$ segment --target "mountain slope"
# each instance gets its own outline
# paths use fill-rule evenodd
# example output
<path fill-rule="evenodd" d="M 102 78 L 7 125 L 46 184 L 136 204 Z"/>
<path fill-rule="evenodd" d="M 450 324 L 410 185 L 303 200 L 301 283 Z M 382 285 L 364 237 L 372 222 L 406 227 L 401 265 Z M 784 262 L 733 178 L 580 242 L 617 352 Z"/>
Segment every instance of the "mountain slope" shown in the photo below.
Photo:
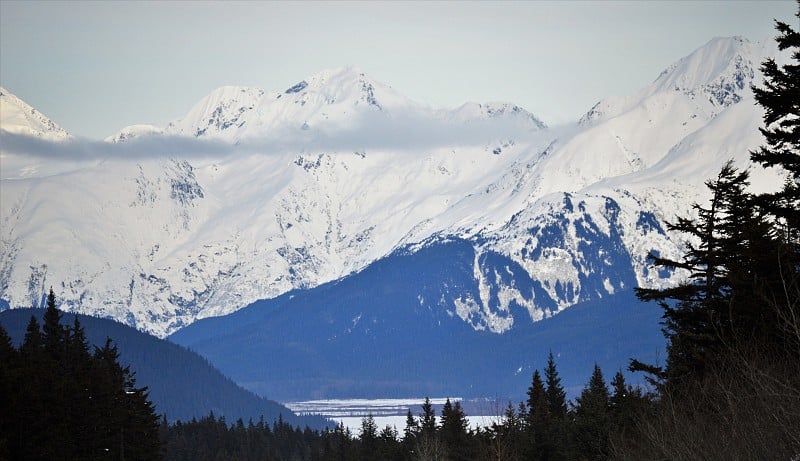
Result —
<path fill-rule="evenodd" d="M 17 97 L 4 88 L 0 87 L 0 130 L 13 133 L 24 134 L 40 138 L 55 140 L 65 140 L 70 138 L 70 135 L 61 127 L 44 115 Z"/>
<path fill-rule="evenodd" d="M 107 154 L 85 166 L 55 175 L 1 180 L 0 297 L 14 307 L 40 305 L 45 290 L 52 284 L 67 310 L 114 318 L 162 337 L 202 318 L 230 313 L 259 299 L 274 298 L 292 290 L 311 288 L 363 270 L 400 248 L 413 252 L 450 236 L 471 242 L 478 259 L 494 253 L 511 260 L 539 285 L 536 290 L 501 288 L 527 311 L 511 313 L 505 304 L 494 306 L 484 289 L 448 307 L 474 328 L 503 333 L 576 304 L 639 286 L 661 286 L 672 283 L 682 275 L 650 271 L 643 256 L 653 249 L 668 257 L 678 254 L 682 241 L 664 231 L 664 221 L 689 212 L 691 201 L 704 199 L 703 182 L 729 157 L 746 166 L 749 151 L 762 141 L 757 129 L 760 112 L 752 103 L 749 84 L 759 80 L 758 63 L 773 49 L 737 38 L 715 39 L 666 70 L 653 84 L 627 97 L 603 100 L 575 126 L 548 128 L 528 112 L 512 104 L 468 104 L 452 110 L 430 108 L 411 102 L 352 67 L 319 73 L 280 93 L 239 87 L 223 87 L 202 100 L 186 116 L 163 127 L 132 127 L 106 145 Z M 473 280 L 481 286 L 501 273 L 482 273 L 474 263 Z M 758 177 L 759 188 L 781 183 L 776 171 Z M 147 154 L 156 145 L 169 156 Z"/>
<path fill-rule="evenodd" d="M 606 298 L 577 305 L 558 315 L 539 322 L 522 322 L 502 335 L 494 334 L 491 327 L 502 325 L 510 312 L 526 314 L 526 307 L 514 300 L 502 307 L 508 301 L 506 284 L 510 282 L 521 292 L 529 290 L 540 294 L 540 283 L 527 277 L 522 268 L 500 254 L 486 254 L 479 258 L 480 270 L 504 274 L 504 279 L 478 283 L 474 277 L 476 254 L 471 242 L 455 238 L 436 242 L 415 251 L 399 250 L 359 273 L 313 289 L 290 292 L 272 300 L 260 301 L 227 316 L 200 320 L 170 336 L 170 340 L 198 351 L 248 389 L 287 401 L 296 399 L 406 397 L 416 395 L 456 395 L 462 397 L 522 397 L 534 369 L 543 367 L 550 350 L 559 358 L 560 372 L 566 386 L 580 389 L 596 360 L 607 369 L 625 368 L 630 357 L 653 361 L 663 355 L 664 341 L 659 332 L 659 308 L 637 302 L 629 290 Z M 488 288 L 495 316 L 488 322 L 459 307 L 477 298 Z M 267 360 L 253 361 L 251 357 L 263 357 Z"/>
<path fill-rule="evenodd" d="M 112 338 L 120 350 L 120 362 L 125 366 L 129 365 L 136 374 L 137 386 L 146 386 L 159 414 L 166 414 L 170 421 L 186 421 L 207 416 L 212 410 L 216 416 L 223 416 L 232 423 L 241 417 L 245 422 L 251 418 L 256 422 L 262 415 L 267 423 L 281 418 L 289 423 L 303 427 L 307 425 L 318 428 L 325 426 L 326 422 L 322 418 L 298 417 L 287 408 L 275 402 L 261 398 L 243 389 L 224 376 L 195 353 L 166 341 L 155 338 L 113 321 L 80 315 L 79 319 L 84 329 L 90 346 L 102 347 L 107 337 Z M 40 321 L 45 309 L 15 309 L 0 313 L 0 322 L 17 346 L 21 343 L 30 317 L 34 314 Z M 72 326 L 74 314 L 65 314 L 61 322 Z"/>

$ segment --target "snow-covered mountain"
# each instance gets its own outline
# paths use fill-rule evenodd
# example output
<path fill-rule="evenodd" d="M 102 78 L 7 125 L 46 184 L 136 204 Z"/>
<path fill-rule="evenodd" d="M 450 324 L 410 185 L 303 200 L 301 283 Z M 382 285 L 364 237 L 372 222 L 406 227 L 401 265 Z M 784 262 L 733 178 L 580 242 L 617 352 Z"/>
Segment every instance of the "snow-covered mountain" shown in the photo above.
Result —
<path fill-rule="evenodd" d="M 70 135 L 61 127 L 44 115 L 4 88 L 0 86 L 0 129 L 7 132 L 27 135 L 40 138 L 58 141 L 69 139 Z"/>
<path fill-rule="evenodd" d="M 309 139 L 309 134 L 298 131 L 312 131 L 318 135 L 363 129 L 362 125 L 385 121 L 392 123 L 404 123 L 410 118 L 453 120 L 464 122 L 498 119 L 511 120 L 517 125 L 531 129 L 544 129 L 544 124 L 533 115 L 516 105 L 499 102 L 485 104 L 469 103 L 455 110 L 436 110 L 409 100 L 385 85 L 372 80 L 356 67 L 346 67 L 321 72 L 301 81 L 282 92 L 269 92 L 259 88 L 228 86 L 215 90 L 195 105 L 186 116 L 161 127 L 138 125 L 124 128 L 106 139 L 116 143 L 137 137 L 156 133 L 210 139 L 217 139 L 237 143 L 248 140 L 282 137 Z"/>
<path fill-rule="evenodd" d="M 162 337 L 201 318 L 231 313 L 255 301 L 318 285 L 361 271 L 397 251 L 414 252 L 454 238 L 473 245 L 472 288 L 435 299 L 420 297 L 419 304 L 448 312 L 477 329 L 503 334 L 521 323 L 548 317 L 581 301 L 596 299 L 639 285 L 657 286 L 674 282 L 676 274 L 651 271 L 644 260 L 648 251 L 675 256 L 682 242 L 664 231 L 664 221 L 687 212 L 692 201 L 704 198 L 703 182 L 729 157 L 746 166 L 749 150 L 760 144 L 760 114 L 748 86 L 760 82 L 759 63 L 775 49 L 738 38 L 716 39 L 666 69 L 651 85 L 629 96 L 603 99 L 574 126 L 549 128 L 527 111 L 511 103 L 469 103 L 455 109 L 431 108 L 407 99 L 354 68 L 323 71 L 279 93 L 240 87 L 219 88 L 195 105 L 186 116 L 161 127 L 142 125 L 126 128 L 109 137 L 105 148 L 86 147 L 96 155 L 82 167 L 34 177 L 3 170 L 0 243 L 0 297 L 13 307 L 39 305 L 51 284 L 67 310 L 112 317 Z M 508 275 L 512 262 L 532 282 L 521 286 Z M 756 174 L 757 187 L 768 187 L 778 173 Z"/>

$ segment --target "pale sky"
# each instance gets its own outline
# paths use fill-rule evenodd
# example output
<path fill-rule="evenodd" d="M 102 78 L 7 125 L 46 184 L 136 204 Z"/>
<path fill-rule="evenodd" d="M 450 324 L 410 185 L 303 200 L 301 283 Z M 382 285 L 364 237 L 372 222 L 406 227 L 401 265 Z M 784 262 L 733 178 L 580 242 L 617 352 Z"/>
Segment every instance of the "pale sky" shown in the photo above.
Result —
<path fill-rule="evenodd" d="M 574 121 L 604 97 L 629 93 L 652 82 L 665 67 L 716 37 L 740 35 L 754 41 L 774 38 L 773 17 L 796 26 L 796 1 L 758 1 L 488 2 L 158 2 L 41 2 L 0 0 L 0 84 L 76 135 L 98 140 L 128 125 L 142 123 L 162 124 L 184 115 L 201 98 L 222 85 L 254 86 L 278 92 L 324 69 L 356 64 L 368 75 L 412 99 L 435 106 L 454 107 L 468 101 L 509 101 L 522 106 L 550 125 Z"/>

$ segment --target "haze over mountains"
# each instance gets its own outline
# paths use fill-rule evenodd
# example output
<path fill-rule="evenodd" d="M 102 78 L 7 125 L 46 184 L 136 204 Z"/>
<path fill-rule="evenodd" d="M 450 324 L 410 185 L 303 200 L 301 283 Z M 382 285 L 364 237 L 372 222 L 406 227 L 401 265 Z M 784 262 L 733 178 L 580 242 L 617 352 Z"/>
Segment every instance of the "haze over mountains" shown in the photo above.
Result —
<path fill-rule="evenodd" d="M 477 330 L 499 334 L 551 316 L 578 303 L 602 299 L 637 286 L 664 286 L 681 275 L 650 270 L 645 258 L 649 251 L 677 257 L 681 238 L 665 232 L 664 222 L 688 211 L 692 202 L 704 198 L 704 183 L 728 158 L 746 166 L 749 150 L 760 144 L 761 110 L 754 104 L 749 85 L 760 82 L 759 63 L 777 52 L 774 46 L 735 38 L 717 38 L 667 68 L 652 84 L 627 96 L 604 98 L 573 126 L 549 128 L 532 113 L 511 103 L 469 103 L 454 109 L 432 108 L 409 100 L 355 68 L 322 71 L 279 93 L 235 86 L 216 89 L 181 118 L 165 126 L 139 125 L 122 129 L 102 142 L 75 139 L 7 90 L 0 90 L 2 157 L 0 256 L 0 298 L 11 307 L 39 306 L 52 285 L 65 310 L 112 318 L 162 338 L 202 318 L 232 313 L 258 300 L 275 298 L 293 290 L 310 289 L 372 267 L 385 258 L 458 242 L 466 248 L 471 270 L 445 287 L 405 287 L 416 305 L 396 307 L 440 312 Z M 756 172 L 755 188 L 778 187 L 780 172 Z"/>

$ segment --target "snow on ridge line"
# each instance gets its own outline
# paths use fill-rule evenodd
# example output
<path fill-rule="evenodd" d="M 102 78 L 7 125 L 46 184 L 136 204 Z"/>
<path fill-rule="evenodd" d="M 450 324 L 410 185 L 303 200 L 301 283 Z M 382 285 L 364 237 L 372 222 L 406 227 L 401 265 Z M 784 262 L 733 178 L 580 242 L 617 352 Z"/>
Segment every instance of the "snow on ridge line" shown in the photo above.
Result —
<path fill-rule="evenodd" d="M 69 133 L 49 118 L 3 87 L 0 87 L 0 129 L 12 133 L 23 134 L 51 140 L 67 140 L 73 138 Z"/>
<path fill-rule="evenodd" d="M 547 148 L 519 139 L 479 145 L 448 145 L 404 157 L 376 149 L 331 153 L 311 151 L 283 152 L 274 156 L 235 156 L 218 160 L 116 159 L 65 175 L 33 182 L 2 182 L 4 230 L 0 251 L 8 266 L 0 267 L 0 286 L 9 287 L 0 295 L 18 305 L 37 302 L 46 285 L 56 279 L 69 310 L 92 309 L 162 336 L 206 315 L 222 315 L 264 297 L 274 297 L 292 289 L 309 288 L 360 269 L 390 253 L 399 244 L 413 244 L 439 234 L 469 235 L 471 240 L 496 239 L 487 249 L 500 252 L 524 268 L 530 277 L 551 284 L 542 288 L 548 296 L 558 296 L 558 310 L 570 304 L 585 286 L 591 296 L 619 289 L 621 281 L 604 273 L 595 283 L 586 276 L 607 254 L 597 254 L 591 261 L 586 257 L 587 234 L 598 242 L 610 239 L 610 229 L 624 232 L 624 250 L 669 249 L 669 238 L 640 230 L 653 226 L 646 216 L 639 225 L 638 202 L 659 221 L 685 206 L 679 202 L 703 187 L 700 172 L 715 168 L 715 162 L 729 151 L 745 156 L 752 138 L 731 137 L 723 152 L 707 142 L 726 132 L 749 130 L 754 109 L 737 102 L 725 107 L 683 91 L 664 91 L 635 105 L 638 109 L 582 128 Z M 527 212 L 566 191 L 577 197 L 608 178 L 639 178 L 640 183 L 613 182 L 613 191 L 593 194 L 610 196 L 622 206 L 618 227 L 609 226 L 602 197 L 588 200 L 588 217 L 553 208 L 553 221 L 573 247 L 564 252 L 545 251 L 538 266 L 519 255 L 537 250 L 529 230 L 547 223 L 523 222 Z M 503 270 L 483 272 L 472 262 L 480 288 L 498 289 L 500 309 L 483 305 L 492 297 L 479 292 L 457 313 L 475 319 L 475 325 L 503 330 L 513 320 L 503 315 L 511 303 L 520 304 L 519 289 L 502 282 Z M 318 115 L 292 128 L 309 134 L 324 120 L 321 112 L 344 102 L 333 93 L 309 94 L 310 78 L 299 92 L 274 94 L 288 112 L 279 114 L 285 121 L 304 114 Z M 202 120 L 207 131 L 230 132 L 257 122 L 256 112 L 267 107 L 244 105 Z M 359 81 L 346 103 L 369 116 L 384 117 L 393 108 L 375 84 L 371 96 L 381 109 L 370 103 L 370 91 Z M 689 158 L 700 152 L 694 146 L 703 147 L 704 168 L 687 170 L 685 165 L 671 170 L 655 161 L 670 152 Z M 45 251 L 48 242 L 61 240 L 83 250 L 79 257 Z M 657 274 L 643 274 L 638 259 L 629 264 L 640 279 L 658 283 Z M 692 190 L 673 196 L 679 178 Z M 503 227 L 517 215 L 519 226 Z M 621 261 L 614 261 L 602 267 L 622 267 Z M 110 260 L 120 261 L 119 267 L 106 267 Z M 43 216 L 54 216 L 50 225 L 42 221 Z M 43 261 L 40 254 L 49 254 L 52 261 Z M 579 210 L 580 199 L 570 205 Z"/>
<path fill-rule="evenodd" d="M 376 112 L 395 116 L 435 120 L 458 120 L 464 122 L 474 119 L 497 118 L 516 118 L 521 123 L 528 123 L 533 130 L 547 127 L 544 123 L 528 111 L 512 103 L 494 102 L 482 104 L 468 103 L 454 109 L 433 109 L 402 96 L 389 86 L 371 79 L 357 67 L 349 66 L 324 70 L 302 80 L 282 92 L 267 92 L 259 88 L 231 86 L 218 88 L 195 104 L 186 115 L 161 127 L 154 128 L 138 126 L 125 127 L 105 139 L 118 142 L 142 135 L 167 134 L 203 138 L 217 138 L 236 143 L 246 138 L 269 137 L 278 130 L 281 136 L 287 136 L 286 130 L 300 132 L 325 127 L 329 130 L 349 130 L 359 114 L 367 114 L 374 118 Z"/>
<path fill-rule="evenodd" d="M 754 42 L 739 36 L 714 38 L 664 69 L 652 83 L 637 91 L 625 96 L 614 96 L 601 100 L 579 119 L 579 124 L 587 124 L 600 120 L 607 120 L 633 109 L 643 100 L 660 93 L 681 92 L 698 97 L 708 98 L 718 105 L 725 106 L 738 101 L 737 97 L 748 92 L 751 83 L 759 84 L 760 66 L 765 59 L 773 57 L 780 63 L 788 58 L 788 53 L 779 51 L 773 40 Z"/>

